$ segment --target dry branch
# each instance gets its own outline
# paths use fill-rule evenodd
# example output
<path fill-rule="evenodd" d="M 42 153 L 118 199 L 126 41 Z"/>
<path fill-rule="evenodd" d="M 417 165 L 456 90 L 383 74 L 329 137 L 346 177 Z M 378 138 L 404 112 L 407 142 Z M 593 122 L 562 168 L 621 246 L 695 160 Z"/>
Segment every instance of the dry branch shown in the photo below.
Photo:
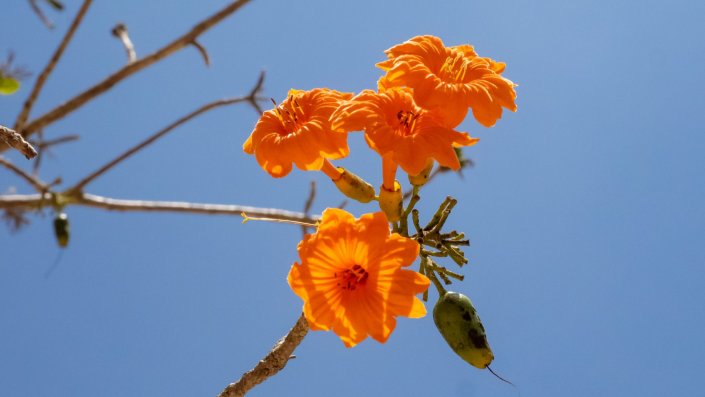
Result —
<path fill-rule="evenodd" d="M 47 64 L 38 77 L 32 90 L 29 96 L 25 102 L 21 111 L 15 123 L 15 130 L 19 131 L 23 136 L 27 136 L 23 131 L 24 124 L 26 122 L 33 105 L 42 89 L 44 84 L 56 65 L 81 22 L 93 0 L 84 0 L 84 1 L 76 16 L 72 22 L 67 32 Z M 3 150 L 0 147 L 0 152 Z"/>
<path fill-rule="evenodd" d="M 205 47 L 196 40 L 193 40 L 192 45 L 198 50 L 202 57 L 206 66 L 209 67 L 210 65 L 210 58 L 208 53 Z"/>
<path fill-rule="evenodd" d="M 118 23 L 112 30 L 111 32 L 114 36 L 120 40 L 126 52 L 128 60 L 128 64 L 136 61 L 137 57 L 134 45 L 129 37 L 126 25 L 122 23 Z"/>
<path fill-rule="evenodd" d="M 195 203 L 190 202 L 133 200 L 117 199 L 85 193 L 58 193 L 58 201 L 52 192 L 42 194 L 16 195 L 0 195 L 0 208 L 11 208 L 38 209 L 55 200 L 66 206 L 84 206 L 116 211 L 133 212 L 166 212 L 240 216 L 244 212 L 249 215 L 253 216 L 310 223 L 318 222 L 318 217 L 306 215 L 302 213 L 277 209 L 235 205 Z"/>
<path fill-rule="evenodd" d="M 292 353 L 308 333 L 309 327 L 303 313 L 293 327 L 285 337 L 279 340 L 268 354 L 251 370 L 247 372 L 236 382 L 229 385 L 220 393 L 218 397 L 239 397 L 243 396 L 251 389 L 277 373 L 284 368 L 292 356 Z"/>
<path fill-rule="evenodd" d="M 182 117 L 166 127 L 158 131 L 140 143 L 121 154 L 81 180 L 68 190 L 73 191 L 81 191 L 86 185 L 131 156 L 154 142 L 174 129 L 199 115 L 215 108 L 242 102 L 247 102 L 251 104 L 256 104 L 257 98 L 256 96 L 261 89 L 263 80 L 260 76 L 256 84 L 247 96 L 220 100 L 209 103 Z"/>
<path fill-rule="evenodd" d="M 67 101 L 34 120 L 19 131 L 26 137 L 42 128 L 74 111 L 89 101 L 110 89 L 116 84 L 135 73 L 169 56 L 185 47 L 190 46 L 203 33 L 251 1 L 249 0 L 238 0 L 231 3 L 216 13 L 202 21 L 185 34 L 174 40 L 160 49 L 136 61 L 125 66 L 90 88 Z M 0 148 L 0 153 L 4 149 Z"/>
<path fill-rule="evenodd" d="M 8 146 L 13 148 L 17 150 L 23 154 L 27 159 L 31 159 L 37 156 L 37 152 L 35 148 L 28 142 L 21 135 L 15 131 L 4 126 L 0 125 L 0 141 L 4 141 Z"/>
<path fill-rule="evenodd" d="M 13 164 L 8 160 L 1 156 L 0 157 L 0 163 L 8 169 L 25 180 L 39 192 L 43 192 L 47 191 L 48 187 L 43 183 L 36 178 L 21 169 Z"/>

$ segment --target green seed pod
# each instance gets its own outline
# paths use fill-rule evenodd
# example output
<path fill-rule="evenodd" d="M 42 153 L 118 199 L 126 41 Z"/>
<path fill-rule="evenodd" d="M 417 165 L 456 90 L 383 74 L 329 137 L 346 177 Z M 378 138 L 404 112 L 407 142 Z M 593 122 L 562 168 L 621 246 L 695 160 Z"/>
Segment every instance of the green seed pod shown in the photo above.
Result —
<path fill-rule="evenodd" d="M 454 352 L 471 365 L 481 369 L 487 368 L 492 361 L 494 357 L 487 340 L 485 330 L 476 311 L 468 297 L 456 292 L 446 292 L 435 305 L 433 313 L 434 321 L 439 331 Z"/>
<path fill-rule="evenodd" d="M 59 246 L 63 248 L 67 246 L 68 244 L 70 233 L 70 227 L 68 217 L 66 213 L 62 212 L 57 213 L 54 219 L 54 229 L 56 238 Z"/>

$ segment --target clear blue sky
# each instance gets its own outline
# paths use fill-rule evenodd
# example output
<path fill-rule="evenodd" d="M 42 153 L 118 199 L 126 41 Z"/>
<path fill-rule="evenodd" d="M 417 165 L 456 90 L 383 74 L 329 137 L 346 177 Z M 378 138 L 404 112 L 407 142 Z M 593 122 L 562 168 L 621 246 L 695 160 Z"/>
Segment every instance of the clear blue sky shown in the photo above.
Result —
<path fill-rule="evenodd" d="M 508 114 L 491 130 L 468 120 L 461 126 L 482 142 L 466 151 L 476 164 L 462 180 L 450 175 L 433 182 L 420 204 L 427 213 L 448 193 L 460 201 L 449 224 L 468 233 L 472 241 L 465 282 L 453 286 L 474 299 L 496 357 L 492 368 L 518 385 L 518 391 L 457 359 L 436 332 L 432 319 L 402 320 L 385 346 L 369 340 L 350 351 L 331 333 L 309 333 L 286 370 L 253 390 L 251 396 L 297 395 L 318 396 L 702 396 L 705 260 L 704 111 L 705 3 L 696 1 L 455 1 L 433 2 L 393 1 L 255 1 L 202 37 L 214 63 L 207 69 L 195 50 L 189 48 L 133 77 L 45 131 L 48 137 L 81 133 L 81 142 L 58 147 L 40 172 L 45 181 L 60 175 L 68 185 L 137 141 L 208 101 L 247 93 L 262 68 L 267 70 L 265 94 L 281 101 L 289 88 L 329 87 L 353 92 L 373 87 L 381 72 L 374 68 L 386 48 L 419 34 L 436 34 L 449 45 L 472 43 L 480 54 L 507 62 L 506 76 L 518 83 L 518 113 Z M 257 362 L 297 319 L 302 304 L 285 283 L 289 266 L 297 259 L 298 227 L 254 222 L 242 225 L 237 217 L 168 214 L 114 213 L 71 206 L 72 241 L 50 279 L 42 277 L 59 251 L 53 238 L 50 215 L 31 217 L 32 224 L 13 236 L 0 227 L 0 391 L 6 396 L 213 396 Z M 89 192 L 120 198 L 199 201 L 302 209 L 311 179 L 320 185 L 314 210 L 338 205 L 343 198 L 321 174 L 296 171 L 282 181 L 269 178 L 241 148 L 258 115 L 243 105 L 214 111 L 184 126 L 91 185 Z M 36 105 L 35 117 L 124 65 L 125 52 L 109 32 L 116 21 L 126 22 L 139 56 L 152 51 L 228 2 L 221 0 L 178 2 L 96 1 Z M 54 32 L 44 28 L 23 0 L 3 4 L 0 51 L 15 49 L 18 62 L 36 73 L 44 66 L 81 2 L 68 0 L 66 13 L 48 12 L 58 26 Z M 379 185 L 379 160 L 356 134 L 349 136 L 353 155 L 341 163 Z M 0 124 L 12 124 L 33 80 L 28 80 L 19 94 L 0 98 Z M 23 182 L 0 168 L 0 190 L 15 185 L 20 193 L 32 192 Z M 355 215 L 376 210 L 373 206 L 349 205 Z M 22 157 L 9 154 L 14 163 L 28 165 Z"/>

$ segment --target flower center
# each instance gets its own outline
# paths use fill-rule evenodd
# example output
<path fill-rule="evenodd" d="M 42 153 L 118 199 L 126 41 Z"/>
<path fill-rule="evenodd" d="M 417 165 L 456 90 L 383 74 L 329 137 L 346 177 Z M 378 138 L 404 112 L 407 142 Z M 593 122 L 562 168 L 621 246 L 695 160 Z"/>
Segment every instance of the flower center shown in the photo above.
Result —
<path fill-rule="evenodd" d="M 275 106 L 275 110 L 278 117 L 284 127 L 285 132 L 287 135 L 298 131 L 305 123 L 305 115 L 303 109 L 296 98 L 289 96 L 288 100 L 279 105 L 272 99 L 271 99 Z"/>
<path fill-rule="evenodd" d="M 399 127 L 397 130 L 401 136 L 408 136 L 413 134 L 413 131 L 416 121 L 420 115 L 420 113 L 415 113 L 411 111 L 401 110 L 397 113 L 397 118 L 399 122 Z"/>
<path fill-rule="evenodd" d="M 334 276 L 337 280 L 337 286 L 344 290 L 348 290 L 352 291 L 356 289 L 358 285 L 365 285 L 369 274 L 362 266 L 356 264 L 351 268 L 345 270 L 341 272 L 335 272 Z"/>
<path fill-rule="evenodd" d="M 467 62 L 462 53 L 454 53 L 453 55 L 447 57 L 438 74 L 438 75 L 444 82 L 453 83 L 463 82 L 467 69 Z"/>

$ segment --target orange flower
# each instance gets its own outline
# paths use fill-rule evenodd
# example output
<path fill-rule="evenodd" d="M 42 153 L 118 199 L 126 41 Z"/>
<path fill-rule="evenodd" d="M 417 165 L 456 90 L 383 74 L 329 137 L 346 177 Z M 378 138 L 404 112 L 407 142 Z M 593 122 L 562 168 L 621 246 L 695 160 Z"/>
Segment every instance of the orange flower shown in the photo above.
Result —
<path fill-rule="evenodd" d="M 410 89 L 404 88 L 393 88 L 380 93 L 369 90 L 365 90 L 349 101 L 345 102 L 331 117 L 333 129 L 339 131 L 364 130 L 367 143 L 385 159 L 400 166 L 410 175 L 416 175 L 422 172 L 427 165 L 428 159 L 435 159 L 440 165 L 458 170 L 460 164 L 453 147 L 474 145 L 479 139 L 470 137 L 467 133 L 459 132 L 445 126 L 438 120 L 436 111 L 425 110 L 415 104 Z M 385 186 L 392 188 L 393 176 L 390 184 L 385 179 Z"/>
<path fill-rule="evenodd" d="M 444 121 L 453 128 L 461 123 L 467 113 L 468 107 L 472 108 L 474 117 L 484 126 L 491 127 L 502 115 L 502 107 L 516 112 L 514 83 L 500 75 L 505 70 L 505 64 L 488 58 L 479 57 L 470 44 L 446 48 L 440 38 L 433 36 L 418 36 L 385 51 L 389 59 L 376 65 L 388 73 L 378 81 L 380 90 L 391 87 L 406 86 L 414 89 L 414 98 L 420 106 L 430 109 L 437 108 L 442 113 Z"/>
<path fill-rule="evenodd" d="M 243 150 L 249 154 L 255 154 L 258 164 L 272 176 L 276 178 L 286 176 L 292 169 L 292 162 L 301 170 L 319 170 L 323 167 L 325 159 L 338 159 L 348 156 L 347 134 L 331 131 L 329 118 L 341 101 L 352 97 L 351 93 L 344 93 L 324 88 L 317 88 L 309 91 L 290 90 L 287 99 L 274 109 L 264 112 L 247 141 L 243 144 Z"/>
<path fill-rule="evenodd" d="M 348 348 L 362 342 L 368 335 L 383 344 L 396 326 L 396 316 L 418 318 L 427 314 L 424 305 L 415 295 L 423 292 L 429 287 L 429 279 L 415 271 L 403 269 L 414 261 L 420 252 L 417 241 L 390 232 L 387 220 L 383 213 L 366 214 L 357 219 L 345 211 L 331 208 L 325 210 L 316 233 L 305 237 L 298 247 L 301 264 L 294 262 L 288 276 L 288 282 L 292 289 L 304 302 L 303 312 L 312 330 L 333 330 Z"/>

